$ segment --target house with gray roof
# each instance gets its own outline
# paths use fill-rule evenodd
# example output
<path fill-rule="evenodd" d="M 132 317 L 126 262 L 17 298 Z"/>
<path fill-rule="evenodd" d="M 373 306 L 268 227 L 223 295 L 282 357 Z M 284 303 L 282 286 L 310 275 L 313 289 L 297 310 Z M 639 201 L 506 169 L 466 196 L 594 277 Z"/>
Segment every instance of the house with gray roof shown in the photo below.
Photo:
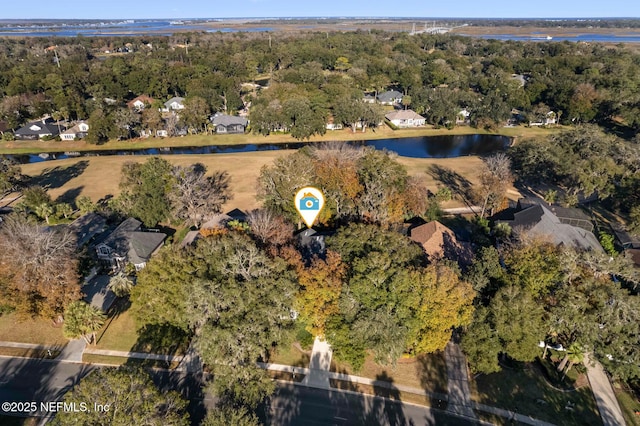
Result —
<path fill-rule="evenodd" d="M 78 248 L 86 244 L 94 237 L 105 231 L 106 227 L 106 219 L 94 212 L 90 212 L 74 220 L 69 226 L 72 232 L 76 235 Z"/>
<path fill-rule="evenodd" d="M 509 225 L 514 232 L 521 233 L 531 237 L 544 237 L 548 238 L 557 245 L 562 245 L 582 250 L 588 250 L 602 252 L 603 250 L 596 237 L 592 232 L 577 226 L 564 223 L 548 208 L 542 204 L 535 204 L 513 214 L 513 220 L 499 221 Z"/>
<path fill-rule="evenodd" d="M 49 118 L 47 118 L 40 120 L 31 122 L 15 131 L 15 140 L 34 140 L 41 139 L 45 137 L 54 137 L 60 134 L 61 128 Z"/>
<path fill-rule="evenodd" d="M 164 108 L 162 108 L 162 111 L 165 112 L 181 110 L 185 108 L 184 104 L 184 100 L 186 100 L 182 97 L 173 97 L 164 103 Z"/>
<path fill-rule="evenodd" d="M 217 113 L 210 117 L 210 122 L 211 121 L 215 128 L 215 132 L 219 134 L 223 134 L 244 133 L 247 126 L 248 122 L 247 118 L 238 116 L 233 116 L 221 113 Z"/>
<path fill-rule="evenodd" d="M 384 105 L 393 105 L 401 103 L 403 98 L 403 94 L 396 90 L 390 90 L 379 94 L 377 97 L 378 102 Z"/>
<path fill-rule="evenodd" d="M 161 248 L 166 237 L 165 233 L 150 231 L 143 231 L 141 222 L 133 218 L 128 218 L 123 222 L 101 242 L 95 246 L 98 259 L 109 265 L 112 269 L 119 270 L 125 267 L 127 263 L 131 263 L 135 266 L 136 270 L 141 270 L 146 266 L 146 262 Z"/>

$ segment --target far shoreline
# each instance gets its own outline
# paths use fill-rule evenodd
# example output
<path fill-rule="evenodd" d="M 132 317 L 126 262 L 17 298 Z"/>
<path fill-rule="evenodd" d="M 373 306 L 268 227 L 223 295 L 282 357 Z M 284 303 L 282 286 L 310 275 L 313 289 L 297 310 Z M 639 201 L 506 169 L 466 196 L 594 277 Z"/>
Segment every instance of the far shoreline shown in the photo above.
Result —
<path fill-rule="evenodd" d="M 349 129 L 329 131 L 323 135 L 316 135 L 306 140 L 298 140 L 287 134 L 273 134 L 266 136 L 251 134 L 223 135 L 208 135 L 202 134 L 163 138 L 134 138 L 129 140 L 117 141 L 113 140 L 100 144 L 90 144 L 84 141 L 0 141 L 0 155 L 9 155 L 32 154 L 66 152 L 93 152 L 117 150 L 131 150 L 153 148 L 165 148 L 198 147 L 216 145 L 222 146 L 226 145 L 231 146 L 249 144 L 280 144 L 306 142 L 320 143 L 325 142 L 339 142 L 436 136 L 486 134 L 513 138 L 512 145 L 516 140 L 539 137 L 543 137 L 561 131 L 566 128 L 562 126 L 550 128 L 504 127 L 496 131 L 491 131 L 465 126 L 457 127 L 450 130 L 445 128 L 435 129 L 430 126 L 426 128 L 393 130 L 385 126 L 373 130 L 369 129 L 364 133 L 359 131 L 352 133 Z"/>

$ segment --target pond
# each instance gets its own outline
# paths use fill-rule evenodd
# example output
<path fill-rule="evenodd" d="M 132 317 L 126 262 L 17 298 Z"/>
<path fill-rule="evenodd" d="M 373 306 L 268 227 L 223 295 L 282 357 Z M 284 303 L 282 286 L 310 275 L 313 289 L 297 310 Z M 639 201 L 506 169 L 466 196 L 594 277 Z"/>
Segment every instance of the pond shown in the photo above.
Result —
<path fill-rule="evenodd" d="M 475 135 L 451 135 L 386 139 L 362 141 L 344 142 L 356 146 L 370 146 L 380 150 L 386 150 L 395 152 L 401 156 L 417 158 L 445 158 L 475 155 L 485 155 L 504 150 L 510 145 L 511 139 L 505 136 L 473 134 Z M 318 142 L 297 142 L 295 143 L 272 143 L 266 144 L 214 145 L 195 147 L 183 147 L 109 150 L 74 152 L 60 152 L 35 154 L 6 155 L 6 157 L 22 164 L 78 157 L 125 155 L 194 155 L 229 153 L 236 153 L 290 149 L 298 149 Z"/>

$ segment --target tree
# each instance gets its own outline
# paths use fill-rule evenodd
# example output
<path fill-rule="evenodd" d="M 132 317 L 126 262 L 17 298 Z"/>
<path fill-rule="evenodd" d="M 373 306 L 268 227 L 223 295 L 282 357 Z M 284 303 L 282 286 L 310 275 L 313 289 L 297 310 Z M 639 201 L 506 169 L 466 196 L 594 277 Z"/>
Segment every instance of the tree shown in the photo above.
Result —
<path fill-rule="evenodd" d="M 50 204 L 46 203 L 43 203 L 35 207 L 35 214 L 42 219 L 46 219 L 45 220 L 48 226 L 50 224 L 49 219 L 50 216 L 53 215 L 54 211 L 54 207 Z"/>
<path fill-rule="evenodd" d="M 501 370 L 498 360 L 498 356 L 502 349 L 496 332 L 489 321 L 489 310 L 485 306 L 476 310 L 473 321 L 471 325 L 462 336 L 461 347 L 466 355 L 470 365 L 471 370 L 476 373 L 490 374 Z"/>
<path fill-rule="evenodd" d="M 84 214 L 92 212 L 96 210 L 96 206 L 88 196 L 81 196 L 76 199 L 76 205 L 82 214 Z"/>
<path fill-rule="evenodd" d="M 34 212 L 38 209 L 38 207 L 44 204 L 47 205 L 51 205 L 52 201 L 50 196 L 45 189 L 39 186 L 31 186 L 23 190 L 22 194 L 21 205 L 30 210 Z"/>
<path fill-rule="evenodd" d="M 562 272 L 558 254 L 559 250 L 555 245 L 543 239 L 523 240 L 518 243 L 504 246 L 502 252 L 504 262 L 508 275 L 505 277 L 505 281 L 521 287 L 535 298 L 548 294 L 562 279 Z"/>
<path fill-rule="evenodd" d="M 120 209 L 126 214 L 140 219 L 147 227 L 151 227 L 168 218 L 171 210 L 169 196 L 172 187 L 171 164 L 159 157 L 153 157 L 142 163 L 125 163 L 122 168 L 122 175 L 120 185 L 122 192 L 118 199 Z"/>
<path fill-rule="evenodd" d="M 511 171 L 511 162 L 508 156 L 503 153 L 498 153 L 483 159 L 483 168 L 480 175 L 479 197 L 482 203 L 481 217 L 484 217 L 486 210 L 490 211 L 489 215 L 493 215 L 494 209 L 499 208 L 505 199 L 508 188 L 512 185 L 514 180 Z"/>
<path fill-rule="evenodd" d="M 16 189 L 21 179 L 21 175 L 19 166 L 12 164 L 9 160 L 5 159 L 0 159 L 0 198 L 2 198 L 8 193 Z"/>
<path fill-rule="evenodd" d="M 187 402 L 175 391 L 161 392 L 154 384 L 148 374 L 142 370 L 128 367 L 97 369 L 85 377 L 64 396 L 64 403 L 86 403 L 89 408 L 85 411 L 81 410 L 59 411 L 53 421 L 53 425 L 60 426 L 85 425 L 89 424 L 99 426 L 122 426 L 134 424 L 141 424 L 157 426 L 186 426 L 190 424 L 188 412 L 186 412 Z M 100 404 L 109 404 L 109 410 L 94 410 L 93 402 Z"/>
<path fill-rule="evenodd" d="M 70 204 L 66 203 L 60 203 L 55 206 L 55 211 L 57 215 L 61 215 L 66 219 L 73 214 L 73 208 Z"/>
<path fill-rule="evenodd" d="M 138 328 L 142 328 L 146 325 L 161 325 L 168 324 L 186 331 L 189 331 L 187 308 L 188 289 L 186 284 L 191 280 L 191 274 L 194 269 L 189 253 L 185 250 L 167 247 L 161 250 L 157 255 L 150 259 L 145 268 L 138 273 L 136 285 L 132 289 L 130 294 L 131 310 Z"/>
<path fill-rule="evenodd" d="M 211 111 L 205 99 L 197 96 L 189 97 L 184 101 L 185 107 L 180 115 L 182 121 L 187 127 L 196 131 L 206 131 L 206 125 L 209 121 L 209 118 Z"/>
<path fill-rule="evenodd" d="M 110 278 L 108 286 L 108 289 L 112 291 L 117 297 L 124 297 L 129 295 L 134 286 L 133 281 L 129 277 L 122 273 L 118 273 Z"/>
<path fill-rule="evenodd" d="M 96 333 L 103 325 L 106 318 L 104 314 L 100 309 L 90 305 L 83 301 L 75 301 L 67 306 L 65 310 L 63 332 L 66 338 L 74 339 L 82 337 L 88 344 L 92 343 L 97 344 Z"/>
<path fill-rule="evenodd" d="M 210 176 L 206 176 L 207 168 L 199 163 L 187 167 L 175 166 L 172 171 L 173 181 L 173 187 L 169 194 L 173 212 L 175 217 L 186 220 L 197 227 L 203 222 L 215 215 L 220 213 L 223 205 L 232 198 L 229 186 L 229 176 L 227 172 L 216 171 Z"/>
<path fill-rule="evenodd" d="M 298 271 L 298 279 L 301 287 L 296 298 L 296 307 L 304 323 L 308 324 L 307 331 L 316 336 L 324 337 L 328 317 L 339 313 L 339 298 L 341 293 L 347 267 L 341 261 L 340 257 L 336 252 L 328 250 L 326 254 L 326 260 L 315 257 L 309 267 L 301 267 Z"/>
<path fill-rule="evenodd" d="M 209 412 L 201 424 L 201 426 L 225 426 L 229 425 L 242 426 L 259 426 L 260 423 L 256 415 L 252 413 L 247 409 L 242 407 L 240 408 L 236 408 L 223 405 L 215 408 L 215 409 Z"/>
<path fill-rule="evenodd" d="M 62 314 L 68 304 L 80 298 L 80 287 L 78 277 L 78 266 L 75 237 L 68 229 L 46 228 L 29 222 L 22 216 L 14 215 L 6 218 L 0 230 L 0 274 L 4 279 L 0 281 L 0 293 L 5 301 L 20 312 L 34 316 L 55 318 Z"/>
<path fill-rule="evenodd" d="M 247 216 L 247 221 L 250 227 L 250 231 L 260 244 L 265 247 L 272 246 L 279 247 L 290 243 L 293 238 L 294 227 L 281 216 L 274 214 L 272 211 L 264 209 L 251 210 Z"/>
<path fill-rule="evenodd" d="M 141 120 L 141 124 L 144 129 L 148 130 L 151 134 L 155 136 L 157 130 L 161 129 L 163 123 L 161 114 L 158 108 L 150 107 L 152 108 L 146 108 L 142 111 Z"/>
<path fill-rule="evenodd" d="M 107 141 L 112 130 L 115 127 L 113 121 L 103 109 L 98 108 L 92 112 L 88 119 L 89 129 L 86 138 L 86 142 L 93 144 L 103 143 Z"/>

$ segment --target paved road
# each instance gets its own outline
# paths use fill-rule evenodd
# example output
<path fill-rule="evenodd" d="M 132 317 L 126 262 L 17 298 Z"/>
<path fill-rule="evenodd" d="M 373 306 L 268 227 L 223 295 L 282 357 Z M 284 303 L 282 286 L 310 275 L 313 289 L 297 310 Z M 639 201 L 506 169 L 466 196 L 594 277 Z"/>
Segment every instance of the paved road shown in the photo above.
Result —
<path fill-rule="evenodd" d="M 378 425 L 392 425 L 396 426 L 409 425 L 476 425 L 481 423 L 472 419 L 461 418 L 446 412 L 367 395 L 355 394 L 331 390 L 316 389 L 280 383 L 271 401 L 270 411 L 266 418 L 261 419 L 267 424 L 274 426 L 292 426 L 303 425 L 307 426 Z"/>

